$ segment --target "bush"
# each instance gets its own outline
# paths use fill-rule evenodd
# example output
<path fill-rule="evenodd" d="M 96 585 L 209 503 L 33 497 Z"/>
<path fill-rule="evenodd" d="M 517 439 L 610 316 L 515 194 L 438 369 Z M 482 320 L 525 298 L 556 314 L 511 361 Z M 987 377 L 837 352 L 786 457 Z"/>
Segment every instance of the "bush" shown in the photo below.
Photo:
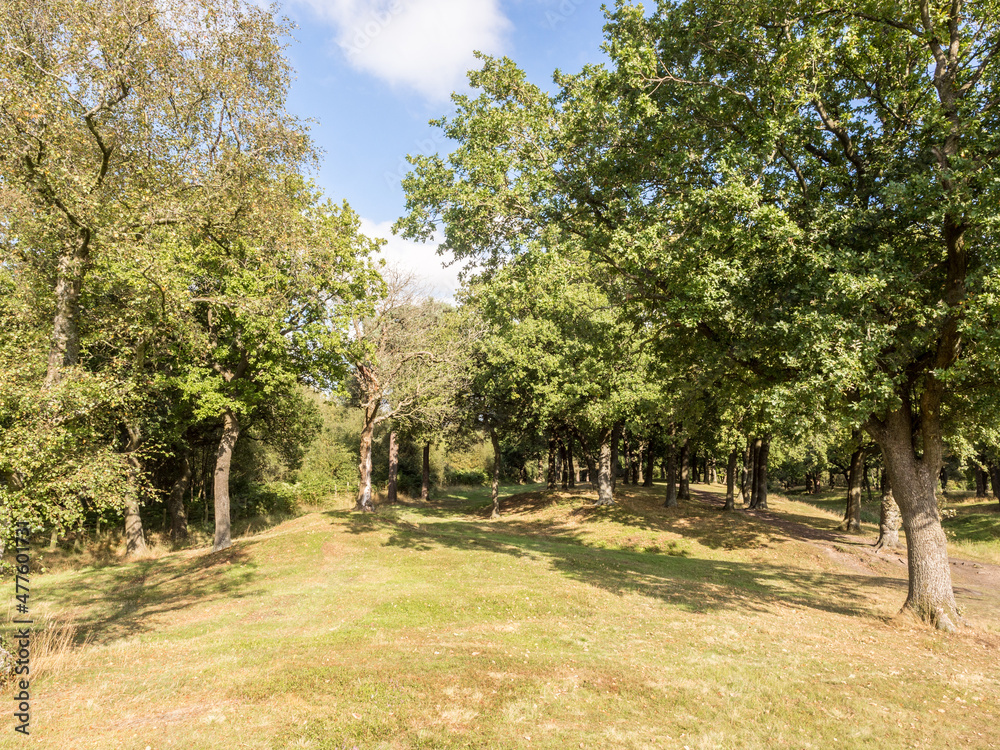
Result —
<path fill-rule="evenodd" d="M 294 487 L 283 483 L 276 482 L 265 485 L 250 485 L 233 498 L 234 512 L 233 517 L 248 518 L 276 514 L 293 514 L 296 508 L 296 492 Z"/>
<path fill-rule="evenodd" d="M 450 485 L 475 486 L 481 486 L 487 484 L 490 480 L 488 473 L 482 469 L 471 469 L 469 470 L 448 470 L 446 473 L 446 482 Z"/>

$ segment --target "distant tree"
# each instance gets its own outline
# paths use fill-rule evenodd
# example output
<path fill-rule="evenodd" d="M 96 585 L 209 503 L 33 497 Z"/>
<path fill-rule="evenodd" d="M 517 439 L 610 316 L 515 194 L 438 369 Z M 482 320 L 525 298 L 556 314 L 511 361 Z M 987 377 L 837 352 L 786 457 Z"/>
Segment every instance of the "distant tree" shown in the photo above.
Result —
<path fill-rule="evenodd" d="M 414 276 L 397 268 L 383 268 L 384 289 L 373 310 L 354 315 L 351 321 L 351 342 L 346 352 L 351 368 L 351 387 L 353 395 L 363 412 L 359 461 L 359 488 L 355 510 L 370 511 L 374 509 L 372 494 L 372 441 L 376 427 L 387 420 L 400 424 L 417 423 L 422 415 L 435 408 L 435 397 L 447 388 L 452 376 L 446 364 L 456 355 L 451 341 L 438 335 L 441 307 L 422 295 Z"/>

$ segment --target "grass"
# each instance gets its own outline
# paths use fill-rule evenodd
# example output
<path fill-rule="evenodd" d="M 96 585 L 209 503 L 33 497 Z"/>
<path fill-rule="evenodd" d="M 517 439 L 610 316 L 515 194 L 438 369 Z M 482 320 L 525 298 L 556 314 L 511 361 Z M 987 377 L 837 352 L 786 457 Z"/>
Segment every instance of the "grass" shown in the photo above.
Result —
<path fill-rule="evenodd" d="M 996 500 L 982 501 L 971 498 L 945 504 L 942 521 L 952 554 L 972 560 L 1000 565 L 1000 504 Z"/>
<path fill-rule="evenodd" d="M 788 498 L 812 505 L 828 512 L 831 516 L 835 517 L 838 525 L 843 519 L 846 506 L 846 488 L 836 488 L 832 489 L 826 489 L 816 494 L 807 494 L 803 492 L 788 492 Z M 880 496 L 874 491 L 870 502 L 866 492 L 862 491 L 861 520 L 864 531 L 873 528 L 877 529 L 880 518 Z"/>
<path fill-rule="evenodd" d="M 980 500 L 966 492 L 950 492 L 941 496 L 942 524 L 949 542 L 949 554 L 978 562 L 1000 565 L 1000 504 L 995 500 Z M 825 490 L 816 495 L 789 493 L 788 497 L 824 510 L 831 520 L 828 528 L 835 528 L 842 520 L 846 502 L 846 489 Z M 877 497 L 874 502 L 867 502 L 867 497 L 864 493 L 861 509 L 862 533 L 877 533 L 881 503 Z"/>
<path fill-rule="evenodd" d="M 899 563 L 861 553 L 862 541 L 821 544 L 791 534 L 786 526 L 742 512 L 722 513 L 713 505 L 720 488 L 671 510 L 660 508 L 662 489 L 620 487 L 618 507 L 594 509 L 592 493 L 508 487 L 501 521 L 489 521 L 489 490 L 454 491 L 428 504 L 396 505 L 365 516 L 344 510 L 309 513 L 246 538 L 220 553 L 189 549 L 127 564 L 55 572 L 33 578 L 32 596 L 40 615 L 75 626 L 77 643 L 33 685 L 33 744 L 40 748 L 578 748 L 734 748 L 997 747 L 998 697 L 996 610 L 989 610 L 958 636 L 945 636 L 894 616 L 906 594 Z M 774 498 L 775 516 L 824 533 L 830 515 L 812 505 Z M 0 734 L 0 747 L 21 746 L 11 731 Z"/>

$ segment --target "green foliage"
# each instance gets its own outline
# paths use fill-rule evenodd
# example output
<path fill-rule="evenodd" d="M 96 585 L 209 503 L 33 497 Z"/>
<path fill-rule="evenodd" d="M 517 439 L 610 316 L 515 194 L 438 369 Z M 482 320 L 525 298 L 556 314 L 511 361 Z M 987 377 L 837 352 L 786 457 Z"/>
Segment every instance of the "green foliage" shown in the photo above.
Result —
<path fill-rule="evenodd" d="M 44 400 L 37 397 L 44 371 L 44 362 L 18 360 L 9 349 L 0 358 L 0 479 L 0 542 L 9 544 L 15 523 L 25 521 L 34 532 L 54 528 L 60 535 L 79 528 L 94 515 L 110 520 L 119 518 L 126 497 L 148 491 L 147 486 L 133 482 L 120 449 L 121 442 L 116 415 L 135 406 L 140 398 L 113 380 L 79 371 L 46 392 Z"/>
<path fill-rule="evenodd" d="M 448 485 L 466 486 L 475 487 L 486 485 L 490 480 L 490 475 L 485 469 L 470 469 L 466 470 L 452 469 L 445 472 L 445 480 Z"/>
<path fill-rule="evenodd" d="M 309 396 L 315 404 L 322 421 L 320 431 L 305 451 L 301 465 L 296 474 L 298 491 L 304 499 L 310 502 L 317 502 L 338 492 L 343 492 L 356 487 L 359 438 L 363 416 L 359 410 L 346 407 L 321 397 L 316 393 Z"/>

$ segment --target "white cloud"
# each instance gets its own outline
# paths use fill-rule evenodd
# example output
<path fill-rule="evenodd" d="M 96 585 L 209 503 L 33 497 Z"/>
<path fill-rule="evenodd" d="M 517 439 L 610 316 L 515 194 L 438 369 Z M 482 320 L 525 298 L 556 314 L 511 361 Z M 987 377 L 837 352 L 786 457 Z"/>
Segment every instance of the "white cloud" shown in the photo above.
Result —
<path fill-rule="evenodd" d="M 456 291 L 461 285 L 458 279 L 459 263 L 444 268 L 443 263 L 451 259 L 437 255 L 437 248 L 440 241 L 437 237 L 426 243 L 415 242 L 392 235 L 391 221 L 377 223 L 362 217 L 361 230 L 366 236 L 386 239 L 387 243 L 382 249 L 382 256 L 388 264 L 393 264 L 414 273 L 419 283 L 426 288 L 429 294 L 440 300 L 452 300 Z"/>
<path fill-rule="evenodd" d="M 473 51 L 478 50 L 491 54 L 500 53 L 511 24 L 499 8 L 499 0 L 295 0 L 311 7 L 319 16 L 334 27 L 336 41 L 353 67 L 373 75 L 393 85 L 409 87 L 434 100 L 446 99 L 451 92 L 464 86 L 466 70 L 477 66 Z"/>

